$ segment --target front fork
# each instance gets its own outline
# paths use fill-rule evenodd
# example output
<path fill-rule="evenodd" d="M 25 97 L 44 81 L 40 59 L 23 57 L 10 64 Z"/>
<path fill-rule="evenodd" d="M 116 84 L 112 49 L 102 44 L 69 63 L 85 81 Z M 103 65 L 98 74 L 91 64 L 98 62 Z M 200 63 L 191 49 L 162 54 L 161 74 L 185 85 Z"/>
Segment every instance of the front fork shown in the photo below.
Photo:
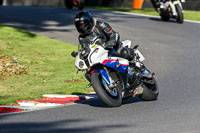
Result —
<path fill-rule="evenodd" d="M 114 79 L 113 81 L 109 74 L 106 68 L 102 69 L 95 69 L 90 72 L 90 75 L 95 72 L 97 72 L 101 74 L 103 80 L 108 84 L 109 88 L 111 88 L 115 87 L 115 84 Z"/>
<path fill-rule="evenodd" d="M 140 73 L 138 73 L 137 78 L 134 79 L 139 81 L 138 82 L 137 85 L 134 86 L 136 87 L 133 94 L 136 95 L 141 94 L 142 91 L 140 86 L 138 86 L 142 83 L 140 82 L 139 82 L 142 77 L 148 78 L 152 78 L 152 75 L 149 70 L 147 70 L 145 66 L 144 67 L 143 63 L 140 63 L 135 66 L 136 67 L 140 70 L 137 71 L 143 71 Z M 117 86 L 117 82 L 116 84 L 115 82 L 110 76 L 107 69 L 106 68 L 102 69 L 95 69 L 90 72 L 90 75 L 95 72 L 101 73 L 99 74 L 101 75 L 103 80 L 106 82 L 110 89 L 115 88 Z M 128 85 L 128 79 L 132 77 L 133 79 L 134 74 L 130 74 L 132 73 L 130 71 L 125 74 L 121 75 L 121 79 L 119 80 L 123 80 L 124 88 L 123 86 L 122 93 L 122 97 L 126 97 L 127 93 L 125 92 L 129 92 L 132 88 L 133 90 L 133 86 Z M 142 69 L 144 70 L 141 70 Z"/>
<path fill-rule="evenodd" d="M 175 0 L 177 1 L 172 1 L 174 2 L 170 1 L 170 8 L 171 6 L 173 16 L 177 16 L 177 13 L 175 5 L 179 5 L 181 8 L 183 12 L 183 8 L 181 3 L 180 0 Z"/>

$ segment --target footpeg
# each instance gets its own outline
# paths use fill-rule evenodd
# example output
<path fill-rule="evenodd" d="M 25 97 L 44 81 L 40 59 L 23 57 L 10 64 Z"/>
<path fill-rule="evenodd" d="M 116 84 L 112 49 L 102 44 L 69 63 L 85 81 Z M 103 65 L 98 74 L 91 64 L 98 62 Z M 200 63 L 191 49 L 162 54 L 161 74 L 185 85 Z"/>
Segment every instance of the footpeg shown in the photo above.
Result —
<path fill-rule="evenodd" d="M 86 88 L 90 88 L 92 85 L 90 82 L 86 87 Z"/>

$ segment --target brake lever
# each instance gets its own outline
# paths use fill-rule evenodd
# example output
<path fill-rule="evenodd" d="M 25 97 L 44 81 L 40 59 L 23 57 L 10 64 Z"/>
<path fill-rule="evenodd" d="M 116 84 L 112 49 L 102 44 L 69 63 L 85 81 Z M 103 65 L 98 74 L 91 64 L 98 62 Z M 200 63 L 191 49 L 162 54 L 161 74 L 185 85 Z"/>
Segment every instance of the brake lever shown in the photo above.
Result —
<path fill-rule="evenodd" d="M 138 45 L 136 45 L 132 48 L 135 49 L 136 49 L 140 46 Z"/>

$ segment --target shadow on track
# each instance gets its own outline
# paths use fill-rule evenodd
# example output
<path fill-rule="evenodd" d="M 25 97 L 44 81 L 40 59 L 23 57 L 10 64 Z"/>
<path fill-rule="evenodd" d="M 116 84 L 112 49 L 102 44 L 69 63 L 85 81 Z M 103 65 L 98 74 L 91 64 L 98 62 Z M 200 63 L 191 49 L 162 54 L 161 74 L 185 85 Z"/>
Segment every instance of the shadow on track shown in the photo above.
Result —
<path fill-rule="evenodd" d="M 0 7 L 0 24 L 3 24 L 13 26 L 17 28 L 34 31 L 44 32 L 45 31 L 49 31 L 54 32 L 58 31 L 63 32 L 70 32 L 74 29 L 70 29 L 58 28 L 60 27 L 69 25 L 73 25 L 73 21 L 74 15 L 72 15 L 74 11 L 72 10 L 67 10 L 64 8 L 41 7 L 35 7 L 11 6 L 4 6 Z"/>
<path fill-rule="evenodd" d="M 117 129 L 121 129 L 123 128 L 125 129 L 129 127 L 134 125 L 121 124 L 117 124 L 101 125 L 84 125 L 85 122 L 89 122 L 89 120 L 79 119 L 65 119 L 67 120 L 51 121 L 48 122 L 44 121 L 37 121 L 37 120 L 32 122 L 28 121 L 20 122 L 9 122 L 1 123 L 0 125 L 0 129 L 2 133 L 14 133 L 18 132 L 23 133 L 41 133 L 39 132 L 46 133 L 86 133 L 91 132 L 95 133 L 102 132 L 107 131 L 105 132 L 112 131 L 117 131 Z M 18 115 L 20 115 L 19 113 Z"/>
<path fill-rule="evenodd" d="M 167 22 L 164 21 L 160 18 L 155 18 L 151 17 L 153 18 L 149 18 L 150 20 L 159 22 L 168 23 L 178 23 L 174 20 L 176 19 L 171 19 Z"/>
<path fill-rule="evenodd" d="M 84 101 L 77 101 L 76 103 L 80 104 L 84 104 L 89 105 L 95 107 L 106 108 L 110 108 L 104 104 L 98 97 L 97 99 L 93 99 Z M 123 99 L 121 107 L 122 106 L 128 104 L 133 104 L 138 102 L 142 102 L 143 100 L 141 98 L 137 97 L 133 98 L 129 98 Z"/>
<path fill-rule="evenodd" d="M 76 13 L 80 11 L 76 9 L 72 10 L 68 10 L 65 8 L 45 7 L 36 7 L 16 6 L 4 6 L 0 7 L 0 24 L 3 24 L 16 27 L 17 28 L 23 29 L 36 32 L 73 32 L 75 31 L 75 27 L 67 27 L 74 24 L 73 20 L 76 14 Z M 159 18 L 151 18 L 142 16 L 130 15 L 125 15 L 121 13 L 112 12 L 114 13 L 111 17 L 111 12 L 109 11 L 93 10 L 88 9 L 92 14 L 95 17 L 99 18 L 99 19 L 104 21 L 105 20 L 111 22 L 116 22 L 114 23 L 129 21 L 133 22 L 131 18 L 135 18 L 139 20 L 139 21 L 147 19 L 148 20 L 149 19 L 153 21 L 157 21 L 161 22 L 162 20 Z M 119 19 L 119 18 L 123 18 L 124 19 Z M 171 21 L 169 22 L 173 22 L 175 21 Z"/>

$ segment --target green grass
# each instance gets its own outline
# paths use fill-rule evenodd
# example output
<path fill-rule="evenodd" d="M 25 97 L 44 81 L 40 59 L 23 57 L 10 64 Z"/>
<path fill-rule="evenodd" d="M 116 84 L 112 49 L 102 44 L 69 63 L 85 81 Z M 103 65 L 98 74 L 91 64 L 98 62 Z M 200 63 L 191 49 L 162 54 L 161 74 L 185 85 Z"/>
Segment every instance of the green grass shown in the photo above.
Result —
<path fill-rule="evenodd" d="M 35 99 L 42 98 L 42 94 L 67 94 L 84 93 L 88 93 L 92 89 L 84 89 L 88 82 L 87 82 L 81 72 L 77 76 L 76 69 L 74 65 L 75 59 L 70 55 L 73 50 L 77 50 L 77 47 L 71 44 L 66 43 L 53 40 L 43 36 L 36 35 L 26 31 L 10 27 L 0 25 L 0 52 L 11 57 L 17 57 L 21 65 L 29 66 L 28 74 L 18 75 L 11 76 L 4 79 L 0 79 L 0 105 L 8 105 L 15 104 L 16 100 L 23 99 Z"/>
<path fill-rule="evenodd" d="M 135 13 L 148 15 L 159 16 L 159 14 L 152 8 L 146 8 L 139 10 L 131 8 L 120 8 L 104 7 L 96 7 L 92 6 L 87 8 L 92 9 L 97 9 L 101 10 L 116 11 L 127 12 L 131 13 Z M 200 11 L 192 11 L 184 10 L 184 19 L 189 20 L 191 20 L 200 21 Z"/>

